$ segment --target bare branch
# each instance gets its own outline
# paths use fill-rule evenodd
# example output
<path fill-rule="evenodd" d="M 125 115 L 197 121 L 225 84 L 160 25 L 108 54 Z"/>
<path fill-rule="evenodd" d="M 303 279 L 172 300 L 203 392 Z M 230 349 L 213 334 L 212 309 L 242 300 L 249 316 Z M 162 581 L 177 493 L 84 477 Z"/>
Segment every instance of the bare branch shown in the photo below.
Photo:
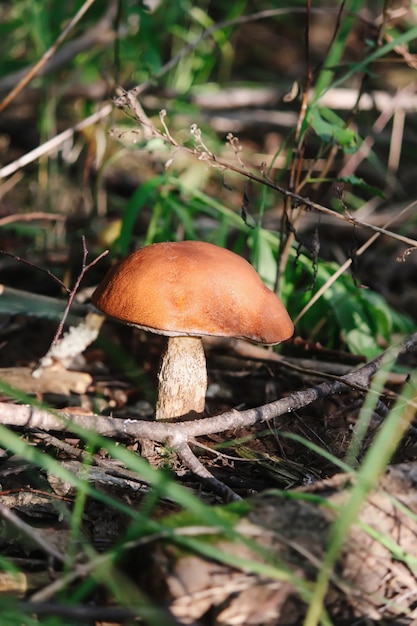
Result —
<path fill-rule="evenodd" d="M 28 266 L 39 271 L 43 272 L 59 284 L 62 289 L 68 294 L 71 293 L 69 289 L 55 274 L 39 265 L 25 259 L 19 256 L 9 252 L 5 250 L 0 250 L 0 253 Z"/>
<path fill-rule="evenodd" d="M 86 246 L 85 235 L 82 236 L 83 257 L 81 270 L 73 288 L 69 291 L 67 289 L 68 297 L 68 302 L 51 345 L 51 347 L 55 345 L 62 333 L 66 321 L 71 307 L 82 280 L 87 271 L 110 252 L 107 250 L 101 253 L 98 257 L 88 264 L 87 261 L 88 251 Z"/>
<path fill-rule="evenodd" d="M 262 406 L 243 411 L 231 410 L 217 416 L 190 421 L 161 423 L 130 419 L 113 418 L 95 415 L 78 414 L 44 410 L 30 405 L 13 405 L 4 402 L 0 403 L 0 424 L 16 427 L 21 427 L 31 430 L 36 429 L 78 433 L 83 429 L 91 429 L 103 436 L 122 438 L 143 438 L 164 443 L 171 439 L 192 442 L 195 437 L 223 432 L 232 429 L 248 427 L 304 408 L 316 400 L 323 399 L 343 391 L 352 385 L 367 388 L 370 380 L 383 363 L 393 364 L 399 355 L 417 351 L 417 332 L 405 339 L 402 345 L 390 348 L 375 359 L 337 380 L 325 382 L 303 391 L 298 391 L 276 401 Z"/>
<path fill-rule="evenodd" d="M 57 222 L 66 220 L 66 216 L 58 214 L 53 213 L 37 212 L 32 212 L 24 214 L 19 213 L 11 214 L 4 217 L 0 218 L 0 227 L 11 223 L 18 222 L 23 222 L 39 220 L 53 221 L 57 221 Z M 4 254 L 10 254 L 4 251 L 0 251 Z"/>
<path fill-rule="evenodd" d="M 382 234 L 406 244 L 411 247 L 417 247 L 417 241 L 384 228 L 361 221 L 349 214 L 340 213 L 289 190 L 277 184 L 267 176 L 255 174 L 247 169 L 224 160 L 209 151 L 202 153 L 198 150 L 184 146 L 180 146 L 170 133 L 162 132 L 154 126 L 153 122 L 147 117 L 143 118 L 141 105 L 137 106 L 132 97 L 134 90 L 124 93 L 115 102 L 116 106 L 124 110 L 129 116 L 134 118 L 140 125 L 151 131 L 153 136 L 161 139 L 167 143 L 188 153 L 200 159 L 204 153 L 204 161 L 221 170 L 230 170 L 246 178 L 276 191 L 285 197 L 292 200 L 299 206 L 305 206 L 312 210 L 331 216 L 336 219 L 368 230 Z M 115 135 L 123 136 L 123 132 L 118 133 L 114 128 L 111 132 Z"/>
<path fill-rule="evenodd" d="M 206 483 L 213 492 L 218 494 L 224 501 L 237 501 L 242 499 L 236 493 L 225 484 L 218 480 L 201 462 L 192 451 L 185 437 L 181 435 L 172 437 L 167 440 L 167 444 L 178 456 L 186 466 L 189 469 L 205 483 Z"/>

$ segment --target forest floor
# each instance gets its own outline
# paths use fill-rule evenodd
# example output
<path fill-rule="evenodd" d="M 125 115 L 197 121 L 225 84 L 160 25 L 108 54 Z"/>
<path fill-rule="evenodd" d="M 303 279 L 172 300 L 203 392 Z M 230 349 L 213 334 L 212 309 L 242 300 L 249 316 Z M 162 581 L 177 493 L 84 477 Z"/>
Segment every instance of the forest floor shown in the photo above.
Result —
<path fill-rule="evenodd" d="M 97 338 L 72 362 L 70 383 L 59 367 L 44 379 L 31 379 L 31 373 L 49 349 L 66 303 L 62 290 L 50 273 L 73 286 L 82 266 L 82 234 L 86 237 L 90 261 L 102 252 L 105 231 L 120 219 L 120 208 L 146 180 L 163 170 L 162 159 L 135 154 L 121 158 L 100 178 L 90 165 L 93 141 L 86 135 L 83 156 L 74 166 L 57 167 L 48 180 L 49 206 L 56 206 L 52 215 L 41 215 L 44 189 L 39 191 L 45 171 L 30 170 L 0 196 L 0 282 L 7 288 L 0 300 L 0 424 L 6 424 L 30 448 L 46 452 L 75 475 L 82 476 L 86 450 L 92 457 L 90 481 L 98 491 L 135 510 L 147 505 L 147 477 L 136 477 L 104 447 L 71 431 L 15 426 L 15 407 L 31 402 L 37 411 L 46 406 L 81 418 L 99 414 L 117 420 L 153 422 L 158 369 L 165 338 L 106 319 Z M 306 566 L 272 542 L 266 530 L 277 529 L 276 511 L 288 521 L 280 532 L 300 547 L 307 534 L 305 520 L 315 515 L 306 502 L 288 503 L 281 492 L 294 490 L 341 503 L 355 480 L 340 471 L 357 435 L 355 428 L 369 388 L 356 383 L 332 389 L 332 385 L 367 363 L 366 354 L 351 354 L 341 333 L 337 345 L 327 347 L 301 327 L 276 353 L 238 341 L 204 340 L 209 380 L 205 415 L 250 411 L 328 383 L 329 391 L 300 407 L 252 425 L 190 438 L 191 451 L 218 482 L 243 501 L 254 498 L 254 509 L 245 521 L 266 531 L 259 544 L 278 553 L 298 574 Z M 297 624 L 301 618 L 288 588 L 237 577 L 235 568 L 205 570 L 203 561 L 187 562 L 187 571 L 206 580 L 191 593 L 192 584 L 181 569 L 181 559 L 161 542 L 142 552 L 136 547 L 119 569 L 166 610 L 166 624 Z M 62 514 L 62 505 L 70 510 L 78 502 L 75 488 L 30 457 L 10 450 L 6 443 L 0 452 L 0 504 L 20 514 L 26 525 L 20 533 L 1 532 L 0 541 L 2 558 L 8 557 L 26 576 L 25 585 L 46 608 L 53 595 L 50 586 L 64 571 L 58 557 L 71 549 L 74 530 Z M 370 230 L 307 211 L 297 233 L 299 242 L 312 241 L 318 228 L 322 258 L 341 263 L 347 258 L 354 259 L 351 282 L 382 295 L 392 308 L 407 315 L 417 328 L 417 256 L 414 248 L 383 233 L 361 258 L 354 254 L 370 237 Z M 224 125 L 238 129 L 242 153 L 253 166 L 264 155 L 272 153 L 289 129 L 284 116 L 276 123 L 274 97 L 265 106 L 223 106 L 224 90 L 214 104 L 200 94 L 200 114 L 219 135 Z M 378 567 L 369 562 L 374 545 L 365 553 L 375 586 L 384 598 L 384 608 L 343 590 L 349 602 L 342 602 L 337 594 L 343 586 L 336 581 L 329 604 L 340 623 L 353 624 L 352 619 L 402 619 L 406 612 L 387 608 L 390 599 L 410 595 L 409 607 L 415 610 L 417 587 L 414 570 L 398 572 L 384 554 Z M 402 217 L 401 210 L 415 201 L 415 151 L 417 118 L 414 110 L 406 116 L 403 158 L 385 202 L 363 220 L 379 228 L 397 216 L 392 229 L 417 240 L 415 211 Z M 139 436 L 122 440 L 129 449 L 210 505 L 223 504 L 223 495 L 160 439 L 152 446 Z M 281 36 L 260 22 L 243 31 L 236 54 L 236 79 L 246 64 L 254 73 L 260 62 L 269 77 L 281 72 L 289 83 L 303 59 L 302 50 L 281 47 L 281 57 L 257 55 L 255 42 L 269 41 L 268 54 L 281 46 Z M 107 501 L 85 496 L 80 525 L 82 536 L 100 554 L 111 550 L 130 527 L 128 515 Z M 354 458 L 353 468 L 359 468 L 417 363 L 415 348 L 402 354 L 384 382 L 364 436 Z M 382 488 L 415 511 L 415 504 L 407 499 L 415 485 L 413 474 L 417 457 L 417 424 L 412 416 L 390 463 L 400 468 L 382 478 Z M 32 133 L 32 111 L 37 108 L 36 90 L 28 92 L 3 125 L 3 156 L 9 162 L 33 147 L 40 138 Z M 135 619 L 105 586 L 97 587 L 86 602 L 81 618 L 96 623 L 125 623 Z M 364 523 L 370 523 L 382 509 L 386 515 L 378 529 L 397 539 L 404 552 L 408 550 L 416 535 L 415 524 L 398 517 L 398 526 L 389 527 L 394 515 L 374 494 L 363 511 Z M 87 309 L 91 293 L 113 260 L 111 254 L 90 268 L 77 294 L 73 311 L 78 323 Z M 240 210 L 244 194 L 253 193 L 252 203 L 260 199 L 254 190 L 232 185 L 231 191 L 222 178 L 212 177 L 206 184 L 211 194 Z M 322 510 L 316 516 L 317 535 L 309 535 L 299 554 L 315 541 L 321 550 L 314 557 L 323 558 L 330 520 Z M 365 542 L 358 531 L 351 546 L 352 562 L 344 554 L 343 576 L 364 560 Z M 151 506 L 153 519 L 160 520 L 182 509 L 174 498 L 161 498 Z M 152 206 L 146 205 L 131 230 L 137 241 L 143 241 L 152 219 Z M 157 118 L 157 111 L 167 105 L 167 94 L 156 89 L 141 102 Z M 365 162 L 354 172 L 384 189 L 386 172 L 371 171 Z M 265 217 L 265 227 L 274 232 L 280 229 L 283 207 L 279 202 Z M 30 597 L 24 585 L 10 580 L 4 585 L 22 599 Z M 385 129 L 375 135 L 382 155 L 393 138 Z M 329 183 L 317 200 L 326 205 L 339 192 Z M 385 84 L 377 83 L 374 89 L 393 95 L 392 75 L 387 71 Z M 404 337 L 376 338 L 382 351 L 390 348 Z M 275 506 L 261 496 L 270 489 L 281 490 Z M 108 211 L 103 213 L 91 198 L 105 194 Z M 62 303 L 54 313 L 42 299 L 43 295 Z M 226 243 L 233 246 L 240 233 L 230 230 Z M 358 117 L 362 130 L 367 128 L 369 111 Z M 272 611 L 253 611 L 260 598 Z M 353 56 L 360 32 L 353 32 L 350 51 Z M 314 140 L 304 156 L 307 162 L 317 148 Z M 218 589 L 228 581 L 228 602 Z M 210 589 L 213 595 L 203 600 L 200 591 Z M 69 106 L 65 104 L 61 124 L 66 123 Z M 68 611 L 68 623 L 75 623 L 76 615 Z M 360 587 L 364 581 L 355 576 L 350 580 Z M 239 611 L 233 603 L 233 595 L 240 598 Z M 318 55 L 319 38 L 311 37 Z M 202 231 L 207 217 L 199 215 Z M 140 559 L 140 574 L 132 560 Z M 255 88 L 252 97 L 265 97 Z M 389 589 L 388 578 L 399 586 Z M 315 576 L 307 567 L 306 579 Z M 96 607 L 107 607 L 102 616 Z M 317 22 L 312 35 L 321 31 Z M 308 189 L 314 199 L 314 184 Z M 137 172 L 146 167 L 146 176 Z"/>

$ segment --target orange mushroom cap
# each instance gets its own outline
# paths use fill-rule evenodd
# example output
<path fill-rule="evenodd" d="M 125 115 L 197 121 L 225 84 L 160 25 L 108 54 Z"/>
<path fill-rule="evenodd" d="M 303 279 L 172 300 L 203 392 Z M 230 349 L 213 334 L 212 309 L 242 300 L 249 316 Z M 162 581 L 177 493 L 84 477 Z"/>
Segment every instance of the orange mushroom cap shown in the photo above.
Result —
<path fill-rule="evenodd" d="M 170 243 L 158 243 L 142 248 L 123 259 L 110 270 L 93 294 L 92 301 L 98 309 L 110 316 L 152 332 L 169 336 L 218 336 L 240 338 L 267 345 L 275 344 L 290 338 L 294 331 L 293 324 L 283 304 L 273 291 L 266 287 L 252 266 L 243 258 L 228 250 L 209 243 L 194 241 L 185 241 Z"/>

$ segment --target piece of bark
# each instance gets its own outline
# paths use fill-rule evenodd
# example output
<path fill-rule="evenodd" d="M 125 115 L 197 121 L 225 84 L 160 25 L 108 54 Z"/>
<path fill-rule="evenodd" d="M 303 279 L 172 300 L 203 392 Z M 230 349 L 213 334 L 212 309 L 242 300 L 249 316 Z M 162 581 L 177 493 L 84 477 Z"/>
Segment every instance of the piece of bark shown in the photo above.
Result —
<path fill-rule="evenodd" d="M 0 595 L 5 596 L 23 597 L 34 590 L 47 585 L 51 583 L 51 577 L 50 572 L 45 569 L 45 571 L 30 572 L 26 573 L 14 571 L 7 572 L 7 571 L 0 572 Z"/>
<path fill-rule="evenodd" d="M 83 320 L 75 326 L 71 326 L 68 331 L 52 343 L 46 354 L 41 358 L 37 366 L 32 373 L 32 377 L 39 378 L 49 370 L 53 370 L 58 366 L 66 369 L 71 367 L 74 369 L 82 369 L 77 366 L 81 363 L 84 366 L 84 359 L 82 355 L 86 348 L 97 339 L 101 327 L 104 321 L 104 316 L 91 312 L 89 312 Z"/>
<path fill-rule="evenodd" d="M 383 620 L 401 620 L 405 624 L 417 618 L 417 588 L 416 571 L 400 559 L 395 558 L 387 546 L 389 541 L 397 545 L 400 554 L 415 555 L 417 540 L 417 464 L 405 464 L 388 468 L 377 489 L 372 492 L 362 508 L 358 521 L 351 529 L 338 560 L 326 596 L 325 607 L 331 619 L 346 624 L 365 617 L 370 624 Z M 219 562 L 174 549 L 168 543 L 156 542 L 150 546 L 149 557 L 152 563 L 151 590 L 159 600 L 163 598 L 175 617 L 186 625 L 210 615 L 210 623 L 242 625 L 301 624 L 308 608 L 289 579 L 281 581 L 230 567 Z M 283 494 L 266 493 L 252 499 L 252 511 L 237 523 L 236 530 L 260 546 L 289 572 L 309 583 L 315 580 L 328 545 L 329 533 L 339 506 L 347 502 L 352 479 L 345 474 L 298 491 L 323 498 L 323 504 Z M 260 562 L 263 557 L 243 543 L 211 538 L 210 543 L 223 553 Z M 395 505 L 393 498 L 409 509 L 410 513 Z M 372 532 L 365 531 L 367 525 Z"/>
<path fill-rule="evenodd" d="M 43 370 L 41 376 L 37 378 L 33 377 L 31 368 L 25 367 L 0 368 L 0 381 L 7 384 L 28 394 L 37 394 L 50 393 L 66 395 L 70 395 L 70 393 L 82 394 L 86 393 L 87 389 L 92 383 L 92 379 L 91 375 L 85 372 L 75 371 L 65 369 L 59 366 L 55 366 Z"/>

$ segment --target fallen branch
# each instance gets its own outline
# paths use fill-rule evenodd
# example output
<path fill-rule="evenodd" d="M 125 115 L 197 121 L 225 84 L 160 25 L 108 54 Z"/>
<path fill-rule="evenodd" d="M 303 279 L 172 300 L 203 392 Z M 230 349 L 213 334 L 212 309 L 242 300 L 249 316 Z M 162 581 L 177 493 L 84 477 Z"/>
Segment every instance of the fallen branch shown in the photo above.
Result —
<path fill-rule="evenodd" d="M 213 434 L 239 428 L 246 428 L 304 408 L 316 400 L 323 399 L 352 387 L 367 389 L 371 378 L 383 364 L 393 364 L 399 355 L 417 351 L 417 333 L 413 333 L 399 346 L 392 347 L 373 360 L 336 380 L 327 381 L 303 391 L 298 391 L 276 401 L 243 411 L 231 410 L 216 416 L 190 421 L 181 421 L 172 423 L 158 423 L 140 420 L 115 418 L 93 414 L 87 415 L 48 410 L 29 405 L 16 405 L 0 401 L 0 424 L 29 429 L 40 429 L 46 431 L 71 432 L 79 433 L 84 429 L 92 429 L 102 436 L 118 438 L 143 438 L 162 443 L 172 440 L 177 448 L 183 442 L 188 443 L 198 436 Z"/>
<path fill-rule="evenodd" d="M 187 467 L 225 501 L 239 500 L 240 496 L 213 476 L 203 465 L 192 451 L 190 446 L 198 436 L 208 435 L 251 426 L 304 408 L 316 400 L 328 397 L 352 387 L 366 393 L 370 379 L 383 364 L 392 365 L 400 354 L 411 352 L 417 349 L 417 332 L 405 340 L 401 346 L 392 347 L 372 361 L 337 380 L 327 381 L 306 390 L 293 393 L 286 397 L 259 407 L 243 411 L 231 410 L 217 416 L 189 421 L 169 422 L 169 423 L 107 417 L 95 415 L 75 414 L 42 409 L 31 405 L 12 405 L 4 402 L 0 403 L 0 424 L 34 430 L 72 432 L 81 436 L 84 429 L 93 430 L 100 435 L 120 439 L 130 438 L 163 443 L 169 447 Z"/>

